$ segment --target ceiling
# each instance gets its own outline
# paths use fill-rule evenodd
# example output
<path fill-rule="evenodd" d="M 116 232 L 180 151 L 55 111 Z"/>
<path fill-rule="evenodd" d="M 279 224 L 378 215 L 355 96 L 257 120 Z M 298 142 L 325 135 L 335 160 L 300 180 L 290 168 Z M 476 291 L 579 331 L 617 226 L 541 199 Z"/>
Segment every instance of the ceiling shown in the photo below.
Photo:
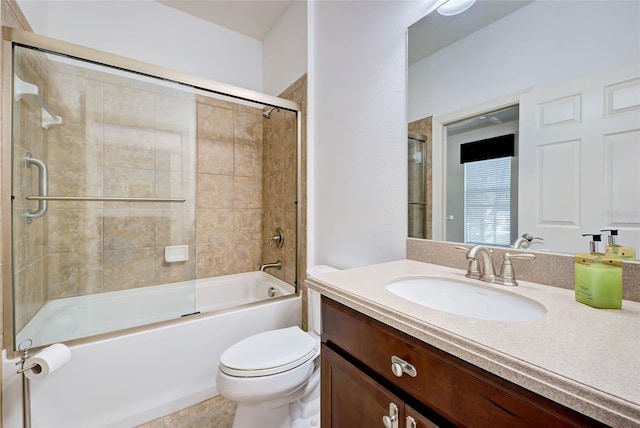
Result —
<path fill-rule="evenodd" d="M 293 0 L 155 0 L 160 3 L 194 16 L 258 40 L 262 41 Z"/>
<path fill-rule="evenodd" d="M 408 61 L 410 66 L 435 52 L 481 29 L 515 11 L 533 2 L 535 0 L 477 0 L 469 9 L 459 15 L 449 16 L 444 16 L 434 11 L 409 27 Z"/>
<path fill-rule="evenodd" d="M 447 17 L 435 12 L 424 17 L 409 28 L 409 65 L 414 63 L 439 50 L 461 39 L 528 4 L 535 0 L 477 0 L 475 4 L 462 14 Z M 268 33 L 291 3 L 298 0 L 155 0 L 158 2 L 183 12 L 263 42 Z"/>

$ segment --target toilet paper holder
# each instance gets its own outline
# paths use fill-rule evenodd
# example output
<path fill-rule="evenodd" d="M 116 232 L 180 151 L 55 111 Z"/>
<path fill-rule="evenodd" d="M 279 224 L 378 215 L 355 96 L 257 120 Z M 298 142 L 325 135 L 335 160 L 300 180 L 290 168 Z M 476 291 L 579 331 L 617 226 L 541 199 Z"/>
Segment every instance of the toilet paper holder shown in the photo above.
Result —
<path fill-rule="evenodd" d="M 33 343 L 32 339 L 26 339 L 19 344 L 18 351 L 22 351 L 22 355 L 19 362 L 15 365 L 22 365 L 21 369 L 16 372 L 22 375 L 22 392 L 23 428 L 31 428 L 31 404 L 30 385 L 30 381 L 25 374 L 26 371 L 32 370 L 39 365 L 35 364 L 25 368 L 24 366 L 27 360 L 32 356 L 29 351 Z"/>
<path fill-rule="evenodd" d="M 19 361 L 15 365 L 21 365 L 21 369 L 16 372 L 22 375 L 22 387 L 23 391 L 22 398 L 23 404 L 22 408 L 23 412 L 23 428 L 31 428 L 31 404 L 30 383 L 30 379 L 26 376 L 26 372 L 37 369 L 41 371 L 41 367 L 37 364 L 34 364 L 28 367 L 25 367 L 25 363 L 32 357 L 42 351 L 39 351 L 33 354 L 30 353 L 30 348 L 33 344 L 32 339 L 26 339 L 20 343 L 18 347 L 18 351 L 23 351 Z"/>
<path fill-rule="evenodd" d="M 31 339 L 26 339 L 20 343 L 17 350 L 22 352 L 19 362 L 15 363 L 17 365 L 22 365 L 21 369 L 17 371 L 17 374 L 23 374 L 28 371 L 38 368 L 37 370 L 41 370 L 40 369 L 38 364 L 34 364 L 28 367 L 23 367 L 28 359 L 38 354 L 41 350 L 33 354 L 30 354 L 30 348 L 33 343 Z M 24 349 L 23 346 L 24 343 L 28 343 Z"/>
<path fill-rule="evenodd" d="M 22 366 L 16 373 L 22 375 L 23 397 L 23 427 L 30 428 L 31 424 L 31 411 L 30 380 L 36 380 L 45 378 L 63 366 L 70 360 L 71 352 L 67 346 L 61 343 L 55 343 L 32 354 L 30 352 L 30 348 L 33 344 L 32 339 L 26 339 L 20 343 L 17 350 L 22 352 L 21 360 L 15 364 Z"/>

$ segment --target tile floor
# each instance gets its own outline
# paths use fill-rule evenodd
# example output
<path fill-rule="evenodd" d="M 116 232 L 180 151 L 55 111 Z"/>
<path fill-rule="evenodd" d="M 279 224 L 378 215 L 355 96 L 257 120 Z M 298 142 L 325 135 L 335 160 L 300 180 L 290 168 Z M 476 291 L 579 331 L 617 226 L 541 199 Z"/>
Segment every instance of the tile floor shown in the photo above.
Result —
<path fill-rule="evenodd" d="M 236 404 L 227 400 L 219 396 L 210 399 L 179 411 L 138 426 L 137 428 L 231 428 L 235 414 Z"/>

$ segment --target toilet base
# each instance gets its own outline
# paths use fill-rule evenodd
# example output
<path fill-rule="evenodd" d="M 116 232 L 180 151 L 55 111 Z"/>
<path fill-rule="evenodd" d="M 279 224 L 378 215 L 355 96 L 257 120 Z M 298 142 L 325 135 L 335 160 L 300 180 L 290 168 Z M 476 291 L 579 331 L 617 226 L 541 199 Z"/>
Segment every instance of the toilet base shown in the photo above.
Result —
<path fill-rule="evenodd" d="M 290 428 L 290 423 L 289 406 L 287 405 L 274 408 L 267 408 L 261 403 L 252 404 L 246 403 L 238 403 L 232 428 L 254 428 L 258 427 L 281 428 Z"/>
<path fill-rule="evenodd" d="M 291 423 L 290 428 L 314 428 L 320 426 L 320 396 L 314 399 L 306 402 L 299 400 L 290 405 L 290 411 Z"/>
<path fill-rule="evenodd" d="M 320 426 L 320 393 L 319 370 L 315 370 L 308 382 L 286 396 L 278 399 L 265 402 L 250 403 L 242 402 L 237 404 L 235 419 L 232 428 L 312 428 Z M 299 398 L 295 398 L 296 394 Z"/>

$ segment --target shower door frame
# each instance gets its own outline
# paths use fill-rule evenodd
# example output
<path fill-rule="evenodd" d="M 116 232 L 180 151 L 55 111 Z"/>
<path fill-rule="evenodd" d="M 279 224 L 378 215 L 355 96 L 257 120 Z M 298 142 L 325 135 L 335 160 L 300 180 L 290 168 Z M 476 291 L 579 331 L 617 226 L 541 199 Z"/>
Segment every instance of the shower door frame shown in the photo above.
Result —
<path fill-rule="evenodd" d="M 295 279 L 295 296 L 299 295 L 301 281 L 305 278 L 301 275 L 302 247 L 301 237 L 303 200 L 302 189 L 302 108 L 297 102 L 181 72 L 164 67 L 35 34 L 9 27 L 3 27 L 2 78 L 2 200 L 2 242 L 3 318 L 3 347 L 10 359 L 20 355 L 16 348 L 14 327 L 13 288 L 13 261 L 12 246 L 13 242 L 12 193 L 12 139 L 14 91 L 13 49 L 14 45 L 65 56 L 77 60 L 96 64 L 188 86 L 198 90 L 295 112 L 297 128 L 296 133 L 296 223 L 295 240 L 296 244 Z M 89 342 L 148 328 L 148 324 L 142 326 L 66 341 L 72 344 Z M 153 324 L 158 325 L 180 322 L 179 318 Z"/>

